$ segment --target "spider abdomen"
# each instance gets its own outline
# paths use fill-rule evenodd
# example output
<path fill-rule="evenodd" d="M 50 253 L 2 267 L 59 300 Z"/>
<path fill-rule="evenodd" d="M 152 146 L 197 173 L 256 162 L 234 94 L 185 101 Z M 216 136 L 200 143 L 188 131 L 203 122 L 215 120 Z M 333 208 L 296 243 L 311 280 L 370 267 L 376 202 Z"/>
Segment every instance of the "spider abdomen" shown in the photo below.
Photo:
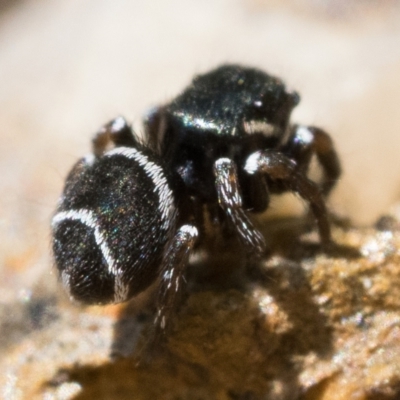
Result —
<path fill-rule="evenodd" d="M 149 154 L 134 148 L 120 147 L 112 150 L 100 157 L 83 159 L 76 164 L 67 179 L 64 193 L 52 222 L 54 242 L 53 247 L 56 264 L 64 285 L 73 299 L 89 304 L 102 304 L 124 301 L 147 288 L 156 279 L 166 244 L 176 230 L 177 211 L 173 194 L 168 178 L 163 170 Z"/>

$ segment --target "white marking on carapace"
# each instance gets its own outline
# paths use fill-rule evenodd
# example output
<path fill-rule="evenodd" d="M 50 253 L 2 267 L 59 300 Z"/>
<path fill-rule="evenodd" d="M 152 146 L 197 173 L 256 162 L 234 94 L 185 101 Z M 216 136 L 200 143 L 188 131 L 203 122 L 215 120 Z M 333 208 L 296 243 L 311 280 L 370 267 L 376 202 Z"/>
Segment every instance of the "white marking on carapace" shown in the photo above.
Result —
<path fill-rule="evenodd" d="M 135 148 L 119 147 L 105 153 L 105 156 L 110 157 L 117 155 L 120 155 L 135 160 L 138 164 L 142 166 L 146 175 L 150 177 L 153 182 L 159 198 L 159 209 L 163 220 L 162 229 L 167 230 L 174 224 L 170 224 L 175 220 L 176 209 L 174 203 L 174 197 L 172 191 L 169 186 L 165 175 L 161 167 L 148 159 L 148 157 Z"/>
<path fill-rule="evenodd" d="M 217 132 L 219 131 L 221 127 L 214 122 L 203 118 L 195 118 L 188 116 L 188 114 L 184 112 L 177 112 L 176 111 L 175 116 L 182 119 L 183 123 L 187 126 L 191 126 L 209 131 L 213 131 Z"/>
<path fill-rule="evenodd" d="M 260 133 L 267 137 L 272 136 L 274 136 L 274 130 L 275 130 L 273 125 L 263 120 L 251 120 L 249 121 L 244 121 L 243 124 L 244 130 L 247 134 Z"/>
<path fill-rule="evenodd" d="M 99 225 L 93 213 L 89 210 L 79 209 L 75 210 L 63 211 L 58 213 L 53 217 L 52 222 L 52 227 L 54 228 L 60 223 L 66 220 L 75 220 L 80 222 L 93 230 L 94 235 L 96 244 L 98 245 L 107 263 L 108 267 L 108 271 L 115 276 L 119 273 L 117 268 L 116 263 L 111 254 L 111 252 L 106 242 L 106 238 L 101 231 L 98 225 Z"/>

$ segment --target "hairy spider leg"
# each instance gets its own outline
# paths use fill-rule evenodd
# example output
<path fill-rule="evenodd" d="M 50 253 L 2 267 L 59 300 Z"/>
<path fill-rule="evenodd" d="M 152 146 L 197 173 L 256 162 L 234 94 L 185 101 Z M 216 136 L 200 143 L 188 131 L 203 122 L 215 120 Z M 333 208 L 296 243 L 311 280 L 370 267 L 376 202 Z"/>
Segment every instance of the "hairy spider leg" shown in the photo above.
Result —
<path fill-rule="evenodd" d="M 288 141 L 283 147 L 281 151 L 290 158 L 295 160 L 297 165 L 298 170 L 306 174 L 309 166 L 312 155 L 315 154 L 322 167 L 324 176 L 320 185 L 323 196 L 328 196 L 341 174 L 341 168 L 339 158 L 335 150 L 333 142 L 329 135 L 321 129 L 313 126 L 293 125 Z"/>
<path fill-rule="evenodd" d="M 237 233 L 239 238 L 249 255 L 254 256 L 261 256 L 265 251 L 266 246 L 263 236 L 254 226 L 247 216 L 242 205 L 242 198 L 240 193 L 239 184 L 235 163 L 230 158 L 220 158 L 214 162 L 214 169 L 215 182 L 218 198 L 218 202 Z"/>
<path fill-rule="evenodd" d="M 183 274 L 188 264 L 190 255 L 192 251 L 198 236 L 198 231 L 196 227 L 192 225 L 186 224 L 180 227 L 170 243 L 167 244 L 167 250 L 162 262 L 160 270 L 160 281 L 157 302 L 157 313 L 155 319 L 155 339 L 158 339 L 161 334 L 165 333 L 171 316 L 176 310 L 182 292 L 183 278 Z"/>
<path fill-rule="evenodd" d="M 135 136 L 131 128 L 128 124 L 124 117 L 119 116 L 108 123 L 102 126 L 98 132 L 95 135 L 92 141 L 93 154 L 97 157 L 99 157 L 105 153 L 108 149 L 109 144 L 111 143 L 115 145 L 115 147 L 119 147 L 123 146 L 128 147 L 136 147 L 139 142 Z"/>
<path fill-rule="evenodd" d="M 289 190 L 296 192 L 304 199 L 309 202 L 310 208 L 316 219 L 322 244 L 325 247 L 329 247 L 331 243 L 331 236 L 330 225 L 327 217 L 328 215 L 323 195 L 317 184 L 307 178 L 306 175 L 297 169 L 297 164 L 286 156 L 280 153 L 265 150 L 263 151 L 257 151 L 251 154 L 247 159 L 244 168 L 247 173 L 251 175 L 256 174 L 265 174 L 273 181 L 277 180 L 282 182 Z"/>

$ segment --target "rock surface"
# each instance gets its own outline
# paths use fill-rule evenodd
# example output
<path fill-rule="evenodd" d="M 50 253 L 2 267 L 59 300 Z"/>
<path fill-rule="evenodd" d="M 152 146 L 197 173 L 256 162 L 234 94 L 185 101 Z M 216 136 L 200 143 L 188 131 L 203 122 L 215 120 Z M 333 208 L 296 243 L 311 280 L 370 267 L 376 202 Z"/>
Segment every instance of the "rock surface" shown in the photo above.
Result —
<path fill-rule="evenodd" d="M 80 309 L 59 298 L 55 309 L 55 298 L 43 299 L 42 322 L 26 337 L 19 340 L 2 356 L 0 384 L 5 399 L 162 399 L 249 399 L 366 400 L 397 399 L 400 394 L 400 231 L 335 227 L 334 232 L 336 246 L 327 254 L 319 252 L 316 233 L 303 234 L 298 241 L 299 221 L 270 221 L 267 225 L 274 238 L 271 242 L 273 255 L 252 270 L 251 278 L 232 279 L 231 288 L 218 289 L 217 279 L 191 285 L 163 346 L 149 357 L 143 356 L 141 344 L 145 343 L 152 326 L 150 301 L 152 294 L 122 306 Z M 223 261 L 211 261 L 212 270 L 225 269 L 230 256 Z M 21 309 L 32 308 L 33 297 Z"/>

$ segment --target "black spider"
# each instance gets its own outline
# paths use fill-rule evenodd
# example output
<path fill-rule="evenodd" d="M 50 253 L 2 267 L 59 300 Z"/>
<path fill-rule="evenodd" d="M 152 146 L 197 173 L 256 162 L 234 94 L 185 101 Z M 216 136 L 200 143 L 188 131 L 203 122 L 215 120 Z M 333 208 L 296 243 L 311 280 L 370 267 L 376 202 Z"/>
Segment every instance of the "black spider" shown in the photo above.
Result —
<path fill-rule="evenodd" d="M 330 137 L 319 128 L 289 124 L 291 110 L 300 101 L 297 93 L 288 91 L 282 81 L 259 70 L 235 65 L 226 65 L 195 78 L 187 89 L 170 103 L 154 110 L 146 118 L 144 143 L 140 142 L 122 117 L 115 119 L 101 129 L 93 138 L 93 153 L 77 162 L 66 179 L 64 191 L 52 221 L 54 258 L 63 284 L 72 298 L 87 304 L 101 304 L 126 301 L 144 290 L 159 278 L 158 310 L 156 318 L 156 329 L 163 330 L 176 302 L 185 268 L 194 245 L 203 235 L 202 215 L 207 210 L 220 225 L 234 231 L 244 247 L 253 258 L 262 254 L 265 248 L 264 238 L 248 219 L 248 212 L 263 212 L 268 206 L 270 193 L 293 191 L 308 201 L 316 220 L 323 245 L 329 245 L 331 238 L 324 198 L 329 193 L 340 174 L 340 165 Z M 317 156 L 325 175 L 318 185 L 306 177 L 312 154 Z"/>

